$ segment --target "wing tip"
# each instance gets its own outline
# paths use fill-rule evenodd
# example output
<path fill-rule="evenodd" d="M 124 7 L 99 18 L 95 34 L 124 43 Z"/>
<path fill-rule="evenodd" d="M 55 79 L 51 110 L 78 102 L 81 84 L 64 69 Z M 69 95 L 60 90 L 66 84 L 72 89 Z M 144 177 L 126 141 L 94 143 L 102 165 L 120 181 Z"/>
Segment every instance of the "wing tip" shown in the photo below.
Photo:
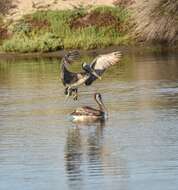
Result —
<path fill-rule="evenodd" d="M 78 50 L 71 50 L 73 51 L 69 51 L 64 55 L 64 59 L 65 59 L 70 62 L 77 60 L 80 58 L 80 54 Z"/>
<path fill-rule="evenodd" d="M 114 54 L 114 55 L 118 57 L 121 57 L 122 55 L 121 51 L 116 51 L 112 53 Z"/>

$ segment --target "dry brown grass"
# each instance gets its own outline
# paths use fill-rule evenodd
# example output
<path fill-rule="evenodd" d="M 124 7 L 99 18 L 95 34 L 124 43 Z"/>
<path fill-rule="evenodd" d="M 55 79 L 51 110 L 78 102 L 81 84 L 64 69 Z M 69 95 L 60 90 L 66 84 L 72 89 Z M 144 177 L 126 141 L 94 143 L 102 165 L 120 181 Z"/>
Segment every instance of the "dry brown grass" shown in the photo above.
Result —
<path fill-rule="evenodd" d="M 134 17 L 136 24 L 135 30 L 134 32 L 138 38 L 144 40 L 154 42 L 158 42 L 172 44 L 178 42 L 178 0 L 146 0 L 148 1 L 142 0 L 136 0 L 136 3 L 132 6 L 134 13 Z"/>
<path fill-rule="evenodd" d="M 11 0 L 0 0 L 0 14 L 2 14 L 3 15 L 8 13 L 8 12 L 11 8 L 15 8 L 17 6 L 13 5 L 13 1 Z"/>
<path fill-rule="evenodd" d="M 119 25 L 119 22 L 117 18 L 115 17 L 109 12 L 104 13 L 100 12 L 90 12 L 90 13 L 82 17 L 80 17 L 76 19 L 74 18 L 71 22 L 70 27 L 73 28 L 77 29 L 80 28 L 85 28 L 91 26 L 101 27 L 106 26 L 104 27 L 109 26 L 115 26 Z"/>
<path fill-rule="evenodd" d="M 112 3 L 116 6 L 119 6 L 126 7 L 131 5 L 135 3 L 135 0 L 116 0 Z"/>

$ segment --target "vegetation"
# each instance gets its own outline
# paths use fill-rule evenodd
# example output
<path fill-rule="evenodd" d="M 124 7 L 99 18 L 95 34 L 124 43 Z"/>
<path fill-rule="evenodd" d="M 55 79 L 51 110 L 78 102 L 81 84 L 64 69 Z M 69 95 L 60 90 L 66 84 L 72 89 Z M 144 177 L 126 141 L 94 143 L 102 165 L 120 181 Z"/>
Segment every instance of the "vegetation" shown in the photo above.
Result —
<path fill-rule="evenodd" d="M 1 15 L 0 18 L 0 45 L 3 41 L 3 39 L 8 38 L 8 31 L 4 23 L 3 17 Z"/>
<path fill-rule="evenodd" d="M 13 2 L 12 4 L 12 0 L 0 0 L 0 14 L 4 15 L 5 14 L 12 8 L 14 7 Z"/>
<path fill-rule="evenodd" d="M 170 45 L 177 43 L 178 39 L 178 1 L 176 0 L 156 0 L 158 1 L 153 0 L 145 1 L 141 0 L 137 0 L 134 6 L 133 5 L 134 11 L 134 22 L 136 22 L 135 34 L 139 40 L 141 39 L 145 41 L 148 41 L 160 43 L 166 43 Z"/>
<path fill-rule="evenodd" d="M 44 52 L 57 50 L 63 48 L 67 49 L 74 48 L 90 49 L 99 47 L 103 47 L 113 45 L 127 44 L 130 42 L 130 38 L 128 34 L 128 26 L 129 15 L 125 8 L 117 7 L 102 6 L 88 9 L 82 7 L 78 7 L 72 10 L 56 11 L 38 11 L 32 14 L 25 16 L 14 25 L 12 29 L 12 37 L 4 42 L 2 48 L 4 51 L 19 52 L 34 52 L 39 51 Z"/>
<path fill-rule="evenodd" d="M 15 23 L 4 24 L 2 17 L 7 13 L 12 6 L 12 0 L 0 0 L 0 9 L 1 13 L 0 18 L 0 50 L 8 52 L 47 52 L 62 49 L 90 49 L 104 47 L 112 45 L 127 45 L 135 42 L 135 38 L 140 42 L 153 42 L 159 44 L 163 44 L 167 43 L 166 46 L 178 43 L 178 0 L 151 0 L 147 1 L 139 0 L 115 0 L 115 6 L 84 7 L 80 6 L 70 10 L 66 10 L 54 11 L 50 10 L 44 11 L 38 11 L 32 14 L 26 15 Z"/>
<path fill-rule="evenodd" d="M 36 36 L 36 35 L 28 37 L 27 35 L 20 34 L 16 34 L 9 40 L 5 41 L 2 47 L 4 51 L 13 52 L 19 52 L 23 53 L 30 52 L 38 52 L 36 51 L 44 52 L 48 52 L 57 50 L 62 48 L 63 47 L 61 39 L 57 36 L 51 33 L 46 33 L 43 35 Z"/>

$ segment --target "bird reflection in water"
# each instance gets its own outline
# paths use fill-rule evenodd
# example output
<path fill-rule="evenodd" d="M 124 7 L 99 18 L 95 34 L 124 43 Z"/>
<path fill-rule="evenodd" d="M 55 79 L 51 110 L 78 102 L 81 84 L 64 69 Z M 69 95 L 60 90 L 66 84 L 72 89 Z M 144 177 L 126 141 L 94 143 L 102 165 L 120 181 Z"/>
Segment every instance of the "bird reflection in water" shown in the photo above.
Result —
<path fill-rule="evenodd" d="M 105 126 L 105 121 L 101 120 L 93 123 L 79 122 L 81 123 L 75 123 L 75 126 L 69 128 L 66 142 L 65 153 L 65 161 L 67 177 L 69 181 L 70 188 L 75 189 L 82 189 L 84 181 L 85 176 L 84 175 L 85 171 L 88 169 L 90 174 L 92 175 L 93 171 L 92 170 L 93 166 L 95 166 L 94 173 L 98 172 L 101 176 L 102 174 L 102 163 L 103 139 L 103 130 Z M 88 166 L 87 168 L 85 167 Z"/>

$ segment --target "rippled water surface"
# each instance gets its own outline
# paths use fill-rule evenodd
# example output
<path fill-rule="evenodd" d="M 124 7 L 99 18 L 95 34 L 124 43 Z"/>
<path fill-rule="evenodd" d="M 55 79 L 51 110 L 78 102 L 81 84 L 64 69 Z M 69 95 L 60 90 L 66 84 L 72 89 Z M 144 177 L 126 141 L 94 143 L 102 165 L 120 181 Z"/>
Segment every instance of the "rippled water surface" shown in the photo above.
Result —
<path fill-rule="evenodd" d="M 64 102 L 63 87 L 59 79 L 59 60 L 0 60 L 0 190 L 73 190 L 91 190 L 96 189 L 111 190 L 177 190 L 178 186 L 178 55 L 173 54 L 161 55 L 137 55 L 131 54 L 123 57 L 123 62 L 107 71 L 101 81 L 97 81 L 93 86 L 80 88 L 80 95 L 78 103 L 73 101 Z M 76 107 L 84 105 L 96 106 L 93 97 L 93 92 L 100 92 L 102 96 L 109 113 L 109 120 L 104 123 L 76 125 L 70 122 L 68 116 Z M 79 70 L 79 64 L 75 63 L 72 69 Z M 83 59 L 92 59 L 90 56 Z"/>

